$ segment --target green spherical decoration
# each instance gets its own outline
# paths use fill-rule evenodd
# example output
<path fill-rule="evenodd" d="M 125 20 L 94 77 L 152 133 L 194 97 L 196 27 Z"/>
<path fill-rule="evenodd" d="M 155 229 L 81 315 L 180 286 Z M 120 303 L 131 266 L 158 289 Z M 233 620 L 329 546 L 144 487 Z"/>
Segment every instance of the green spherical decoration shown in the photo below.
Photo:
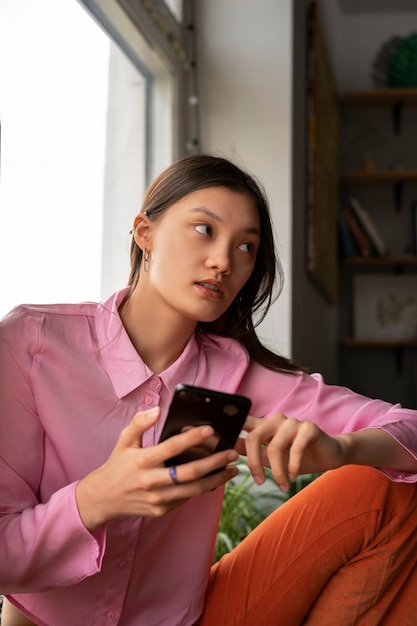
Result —
<path fill-rule="evenodd" d="M 392 87 L 401 87 L 406 88 L 417 87 L 417 33 L 414 33 L 409 36 L 401 40 L 394 53 L 389 64 L 389 85 Z"/>

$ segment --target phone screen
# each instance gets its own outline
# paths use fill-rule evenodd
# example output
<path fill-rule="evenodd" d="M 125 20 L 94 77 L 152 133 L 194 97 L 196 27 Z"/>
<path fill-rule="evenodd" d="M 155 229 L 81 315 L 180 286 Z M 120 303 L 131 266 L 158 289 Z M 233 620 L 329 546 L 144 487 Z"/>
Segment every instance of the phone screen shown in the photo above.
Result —
<path fill-rule="evenodd" d="M 160 440 L 163 441 L 190 428 L 207 424 L 212 426 L 215 432 L 213 436 L 205 441 L 203 445 L 190 448 L 181 454 L 166 461 L 167 466 L 176 465 L 194 460 L 222 450 L 233 448 L 240 433 L 251 406 L 251 401 L 243 396 L 215 391 L 199 387 L 184 385 L 177 385 Z"/>

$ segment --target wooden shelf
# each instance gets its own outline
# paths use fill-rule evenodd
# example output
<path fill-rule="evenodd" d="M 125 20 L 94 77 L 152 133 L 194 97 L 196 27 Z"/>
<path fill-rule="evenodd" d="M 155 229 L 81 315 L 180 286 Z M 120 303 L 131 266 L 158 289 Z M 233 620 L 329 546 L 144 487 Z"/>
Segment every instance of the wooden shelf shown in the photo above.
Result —
<path fill-rule="evenodd" d="M 373 257 L 351 257 L 343 259 L 343 265 L 349 267 L 387 267 L 406 266 L 417 267 L 417 256 L 409 255 L 403 255 L 401 256 Z"/>
<path fill-rule="evenodd" d="M 377 170 L 373 171 L 357 170 L 347 171 L 342 174 L 342 182 L 346 183 L 365 184 L 374 184 L 378 185 L 383 184 L 393 185 L 401 183 L 412 182 L 417 182 L 417 170 L 410 169 L 408 170 Z"/>
<path fill-rule="evenodd" d="M 342 98 L 342 104 L 346 106 L 357 107 L 355 106 L 366 107 L 391 107 L 399 105 L 417 106 L 417 88 L 408 88 L 388 89 L 363 90 L 358 90 L 346 92 Z"/>
<path fill-rule="evenodd" d="M 402 394 L 408 395 L 407 384 L 402 382 L 406 375 L 410 375 L 410 363 L 417 348 L 417 336 L 410 339 L 379 339 L 346 337 L 354 328 L 355 310 L 352 290 L 354 286 L 355 272 L 359 274 L 371 273 L 378 274 L 380 281 L 384 274 L 415 276 L 417 272 L 417 254 L 399 254 L 395 256 L 380 257 L 376 256 L 366 257 L 358 256 L 340 259 L 344 271 L 340 273 L 342 283 L 340 309 L 349 308 L 349 312 L 342 315 L 340 321 L 343 338 L 340 339 L 340 360 L 345 367 L 343 384 L 350 386 L 349 378 L 355 382 L 360 374 L 366 378 L 367 361 L 375 364 L 381 359 L 386 359 L 395 364 L 397 381 Z M 404 139 L 412 151 L 413 131 L 417 109 L 417 88 L 391 89 L 381 89 L 349 91 L 340 98 L 341 122 L 348 132 L 351 123 L 367 128 L 382 125 L 388 130 L 390 121 L 392 129 L 391 151 L 397 136 L 404 130 Z M 354 187 L 363 188 L 368 185 L 368 192 L 380 190 L 377 196 L 387 195 L 385 189 L 390 187 L 389 191 L 393 196 L 393 207 L 397 213 L 404 207 L 404 193 L 407 185 L 412 186 L 411 194 L 417 184 L 417 161 L 404 163 L 401 169 L 350 169 L 340 173 L 341 202 L 346 191 L 355 194 Z M 380 384 L 380 398 L 391 386 L 391 376 L 388 372 L 378 376 L 369 386 Z M 344 156 L 352 158 L 349 138 L 341 137 L 341 147 L 345 146 Z M 384 211 L 389 206 L 385 200 L 382 205 Z M 363 379 L 362 383 L 365 391 L 367 384 Z M 375 156 L 377 162 L 380 155 L 376 151 Z"/>
<path fill-rule="evenodd" d="M 362 348 L 360 347 L 381 348 L 417 348 L 417 338 L 414 340 L 389 340 L 361 339 L 347 338 L 341 341 L 343 346 L 356 348 L 355 347 Z"/>

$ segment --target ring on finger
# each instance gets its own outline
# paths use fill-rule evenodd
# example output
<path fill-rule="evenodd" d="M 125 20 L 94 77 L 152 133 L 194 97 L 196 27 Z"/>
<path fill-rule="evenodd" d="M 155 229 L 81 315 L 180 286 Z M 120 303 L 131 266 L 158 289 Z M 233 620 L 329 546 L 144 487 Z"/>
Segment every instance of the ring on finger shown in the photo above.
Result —
<path fill-rule="evenodd" d="M 171 479 L 174 484 L 179 484 L 178 478 L 177 477 L 177 473 L 176 466 L 173 465 L 169 467 L 169 474 Z"/>

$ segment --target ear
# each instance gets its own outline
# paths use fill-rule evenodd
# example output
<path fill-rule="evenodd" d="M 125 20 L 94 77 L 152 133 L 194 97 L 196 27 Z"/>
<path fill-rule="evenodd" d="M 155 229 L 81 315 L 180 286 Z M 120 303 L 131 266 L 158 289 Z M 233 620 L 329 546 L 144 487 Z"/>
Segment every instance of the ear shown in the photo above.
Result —
<path fill-rule="evenodd" d="M 133 234 L 134 239 L 137 245 L 143 250 L 148 249 L 149 251 L 152 238 L 152 233 L 154 225 L 147 215 L 141 213 L 136 216 L 134 221 Z"/>

